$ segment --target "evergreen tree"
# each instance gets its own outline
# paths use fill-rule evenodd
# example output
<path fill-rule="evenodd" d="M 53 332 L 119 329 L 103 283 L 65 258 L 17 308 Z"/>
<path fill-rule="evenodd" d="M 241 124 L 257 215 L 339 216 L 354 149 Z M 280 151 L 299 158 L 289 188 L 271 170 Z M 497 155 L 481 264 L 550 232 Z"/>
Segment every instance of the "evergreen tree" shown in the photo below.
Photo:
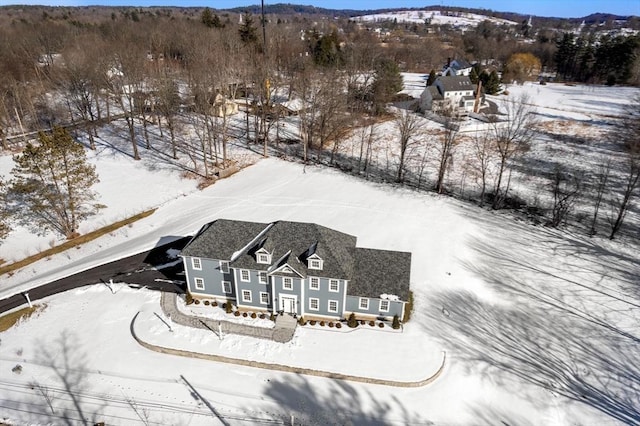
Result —
<path fill-rule="evenodd" d="M 10 228 L 8 224 L 9 215 L 9 211 L 7 203 L 6 194 L 6 185 L 0 178 L 0 241 L 4 239 L 8 234 L 10 232 Z"/>
<path fill-rule="evenodd" d="M 575 36 L 571 33 L 564 33 L 561 39 L 556 42 L 557 50 L 554 56 L 558 73 L 565 81 L 569 78 L 573 78 L 574 66 L 576 62 L 576 54 L 577 52 L 575 40 Z"/>
<path fill-rule="evenodd" d="M 246 44 L 250 44 L 258 42 L 257 28 L 254 23 L 252 15 L 246 12 L 243 17 L 243 22 L 240 27 L 238 31 L 242 42 Z"/>
<path fill-rule="evenodd" d="M 337 66 L 341 65 L 343 61 L 341 48 L 340 47 L 340 41 L 337 33 L 335 30 L 330 33 L 322 36 L 318 38 L 313 49 L 313 55 L 315 63 L 322 66 Z"/>
<path fill-rule="evenodd" d="M 392 323 L 392 328 L 395 329 L 399 329 L 400 327 L 400 323 L 398 315 L 396 315 L 398 314 L 394 315 Z"/>
<path fill-rule="evenodd" d="M 382 106 L 393 98 L 399 91 L 403 89 L 403 80 L 397 64 L 393 60 L 386 58 L 382 58 L 376 63 L 374 81 L 372 87 L 373 100 L 375 112 L 379 112 Z"/>
<path fill-rule="evenodd" d="M 483 81 L 483 86 L 486 94 L 495 95 L 501 92 L 501 83 L 496 71 L 494 70 L 488 74 L 484 71 L 479 78 Z"/>
<path fill-rule="evenodd" d="M 39 132 L 39 144 L 28 143 L 22 154 L 14 157 L 15 165 L 12 174 L 14 178 L 10 190 L 12 201 L 18 207 L 16 214 L 27 223 L 36 226 L 39 230 L 52 231 L 71 239 L 77 234 L 78 226 L 81 221 L 95 214 L 104 206 L 94 203 L 96 195 L 90 188 L 99 181 L 94 166 L 87 162 L 84 147 L 75 141 L 64 128 L 54 127 L 52 133 Z"/>
<path fill-rule="evenodd" d="M 349 315 L 347 323 L 348 327 L 352 328 L 356 328 L 358 326 L 358 322 L 354 313 L 353 312 Z"/>
<path fill-rule="evenodd" d="M 221 21 L 218 15 L 213 13 L 207 6 L 203 11 L 201 15 L 201 22 L 206 26 L 210 28 L 221 28 L 224 26 Z"/>
<path fill-rule="evenodd" d="M 479 68 L 476 63 L 476 65 L 473 66 L 470 72 L 469 77 L 472 83 L 476 85 L 478 85 L 477 84 L 479 80 L 479 74 L 478 70 Z"/>
<path fill-rule="evenodd" d="M 432 69 L 429 74 L 426 85 L 428 88 L 428 86 L 432 86 L 437 78 L 437 77 L 436 73 L 434 69 Z"/>

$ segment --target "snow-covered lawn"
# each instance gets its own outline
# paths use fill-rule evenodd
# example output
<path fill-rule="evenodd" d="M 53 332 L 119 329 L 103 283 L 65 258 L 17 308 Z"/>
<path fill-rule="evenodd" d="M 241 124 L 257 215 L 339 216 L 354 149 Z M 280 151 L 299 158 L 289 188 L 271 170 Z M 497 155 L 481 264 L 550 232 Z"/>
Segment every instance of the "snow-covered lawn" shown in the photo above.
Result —
<path fill-rule="evenodd" d="M 340 333 L 301 328 L 291 343 L 280 345 L 232 335 L 220 342 L 214 334 L 180 328 L 171 335 L 154 313 L 161 314 L 158 294 L 120 286 L 114 295 L 104 286 L 85 288 L 49 298 L 44 313 L 0 335 L 0 383 L 4 397 L 0 415 L 21 423 L 63 422 L 52 415 L 44 396 L 27 384 L 37 381 L 51 396 L 55 415 L 79 419 L 71 394 L 86 417 L 112 424 L 143 424 L 142 418 L 161 424 L 213 424 L 217 413 L 231 424 L 250 424 L 295 418 L 305 424 L 437 424 L 636 424 L 640 419 L 640 295 L 637 290 L 640 268 L 636 247 L 533 226 L 447 198 L 353 178 L 329 169 L 267 159 L 207 188 L 164 203 L 156 213 L 120 233 L 73 250 L 70 258 L 45 260 L 2 280 L 15 288 L 78 270 L 91 264 L 153 246 L 162 239 L 194 233 L 204 222 L 219 218 L 269 222 L 280 219 L 315 222 L 357 236 L 359 246 L 412 252 L 411 286 L 415 294 L 415 313 L 402 334 L 370 330 Z M 190 350 L 219 351 L 233 356 L 407 380 L 426 375 L 443 350 L 447 351 L 447 365 L 441 377 L 426 387 L 409 389 L 336 381 L 159 354 L 136 345 L 128 327 L 137 311 L 147 312 L 136 327 L 152 339 L 168 339 Z M 24 367 L 20 375 L 10 372 L 17 363 Z"/>

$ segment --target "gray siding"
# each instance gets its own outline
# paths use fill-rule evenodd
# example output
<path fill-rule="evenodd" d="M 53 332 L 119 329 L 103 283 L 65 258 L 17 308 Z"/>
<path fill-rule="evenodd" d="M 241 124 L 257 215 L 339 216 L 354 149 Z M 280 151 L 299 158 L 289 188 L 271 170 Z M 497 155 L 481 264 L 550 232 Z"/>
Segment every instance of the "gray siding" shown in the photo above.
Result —
<path fill-rule="evenodd" d="M 258 273 L 260 271 L 254 270 L 249 270 L 249 282 L 245 282 L 240 279 L 241 275 L 240 269 L 236 269 L 238 295 L 236 301 L 237 304 L 246 307 L 254 307 L 261 310 L 272 309 L 271 285 L 267 276 L 267 284 L 260 283 Z M 260 292 L 267 292 L 269 295 L 269 304 L 262 304 L 260 301 Z M 245 302 L 242 296 L 244 291 L 251 291 L 251 302 Z"/>
<path fill-rule="evenodd" d="M 344 305 L 343 307 L 346 288 L 346 280 L 338 280 L 339 286 L 339 291 L 337 292 L 329 291 L 330 285 L 330 279 L 328 278 L 315 276 L 319 279 L 319 290 L 311 290 L 311 277 L 309 277 L 304 281 L 305 289 L 305 315 L 312 315 L 328 316 L 340 318 L 343 317 Z M 333 300 L 337 301 L 338 307 L 338 312 L 329 312 L 329 300 Z M 310 307 L 310 299 L 317 298 L 318 300 L 318 310 L 312 310 Z"/>
<path fill-rule="evenodd" d="M 402 311 L 404 302 L 398 301 L 389 301 L 389 312 L 381 312 L 379 309 L 381 299 L 377 298 L 367 298 L 369 301 L 369 306 L 366 310 L 360 308 L 360 297 L 356 296 L 347 296 L 345 312 L 349 313 L 354 312 L 355 314 L 370 315 L 378 317 L 384 317 L 391 318 L 397 314 L 401 320 L 402 318 Z"/>
<path fill-rule="evenodd" d="M 205 294 L 212 297 L 231 298 L 236 298 L 233 282 L 232 270 L 227 274 L 222 273 L 219 266 L 220 262 L 219 260 L 200 258 L 201 266 L 201 270 L 195 270 L 192 265 L 192 257 L 183 257 L 183 262 L 188 283 L 188 288 L 189 292 L 199 294 Z M 195 284 L 195 278 L 201 278 L 204 280 L 205 290 L 200 290 L 196 289 Z M 227 281 L 231 282 L 231 293 L 227 294 L 223 292 L 222 281 Z"/>

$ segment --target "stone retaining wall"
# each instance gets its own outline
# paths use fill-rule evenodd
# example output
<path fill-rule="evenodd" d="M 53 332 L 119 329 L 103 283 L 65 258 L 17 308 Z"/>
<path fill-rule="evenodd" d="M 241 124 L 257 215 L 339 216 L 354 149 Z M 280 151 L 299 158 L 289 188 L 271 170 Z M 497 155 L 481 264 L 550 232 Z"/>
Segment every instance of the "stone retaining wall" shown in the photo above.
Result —
<path fill-rule="evenodd" d="M 424 386 L 436 380 L 443 372 L 446 362 L 446 352 L 443 351 L 443 357 L 441 365 L 433 375 L 424 379 L 417 381 L 399 381 L 371 378 L 330 372 L 299 367 L 294 367 L 280 364 L 268 363 L 228 357 L 211 354 L 206 354 L 183 350 L 164 347 L 145 342 L 136 335 L 134 328 L 135 321 L 139 313 L 133 317 L 130 327 L 130 330 L 133 337 L 140 345 L 150 350 L 161 353 L 191 358 L 207 360 L 251 367 L 320 377 L 364 383 L 407 388 L 418 387 Z"/>

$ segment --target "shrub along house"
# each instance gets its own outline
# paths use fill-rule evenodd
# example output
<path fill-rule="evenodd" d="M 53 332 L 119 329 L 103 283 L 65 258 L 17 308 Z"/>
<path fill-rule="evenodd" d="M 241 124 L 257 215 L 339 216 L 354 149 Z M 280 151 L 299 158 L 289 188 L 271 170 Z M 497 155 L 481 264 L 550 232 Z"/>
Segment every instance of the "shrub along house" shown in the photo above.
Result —
<path fill-rule="evenodd" d="M 409 295 L 411 259 L 411 253 L 361 248 L 356 247 L 356 237 L 315 224 L 284 221 L 269 223 L 258 223 L 220 219 L 204 225 L 181 252 L 184 264 L 188 292 L 195 298 L 231 301 L 241 310 L 265 311 L 311 317 L 338 319 L 347 317 L 353 312 L 360 318 L 392 318 L 395 314 L 402 320 Z"/>

